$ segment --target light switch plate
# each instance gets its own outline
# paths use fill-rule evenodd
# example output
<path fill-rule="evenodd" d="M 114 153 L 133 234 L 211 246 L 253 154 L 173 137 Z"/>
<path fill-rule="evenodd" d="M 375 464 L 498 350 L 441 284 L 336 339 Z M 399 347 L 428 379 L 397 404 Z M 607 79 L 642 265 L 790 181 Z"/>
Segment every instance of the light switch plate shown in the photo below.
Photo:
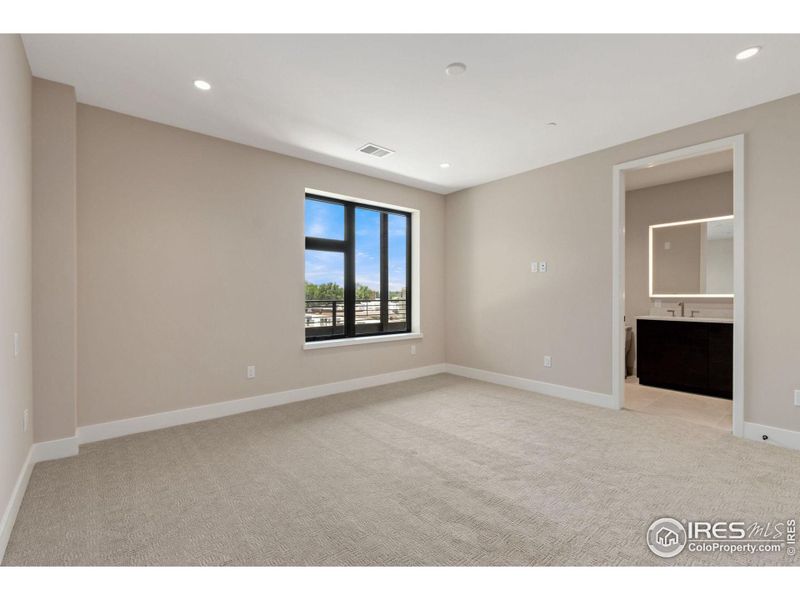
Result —
<path fill-rule="evenodd" d="M 794 393 L 794 403 L 796 406 L 800 406 L 800 390 L 795 390 Z"/>
<path fill-rule="evenodd" d="M 538 261 L 533 261 L 531 264 L 531 272 L 533 273 L 537 273 L 538 271 Z"/>
<path fill-rule="evenodd" d="M 552 367 L 552 357 L 550 356 L 545 355 L 544 358 L 544 367 L 548 368 Z"/>
<path fill-rule="evenodd" d="M 251 379 L 255 378 L 256 374 L 256 370 L 255 366 L 248 366 L 247 369 L 247 379 Z"/>

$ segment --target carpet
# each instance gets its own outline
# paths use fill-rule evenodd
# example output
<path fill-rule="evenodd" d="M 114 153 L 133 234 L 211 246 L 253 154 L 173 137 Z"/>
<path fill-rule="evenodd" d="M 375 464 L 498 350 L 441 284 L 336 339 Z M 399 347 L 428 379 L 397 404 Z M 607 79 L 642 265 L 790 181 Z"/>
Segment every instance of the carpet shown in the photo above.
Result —
<path fill-rule="evenodd" d="M 36 464 L 6 552 L 5 565 L 614 565 L 693 564 L 702 565 L 795 564 L 784 554 L 683 553 L 672 559 L 656 558 L 645 545 L 645 532 L 655 517 L 773 521 L 797 516 L 800 493 L 800 453 L 736 438 L 722 431 L 666 417 L 603 409 L 449 375 L 440 375 L 85 445 L 76 457 Z"/>

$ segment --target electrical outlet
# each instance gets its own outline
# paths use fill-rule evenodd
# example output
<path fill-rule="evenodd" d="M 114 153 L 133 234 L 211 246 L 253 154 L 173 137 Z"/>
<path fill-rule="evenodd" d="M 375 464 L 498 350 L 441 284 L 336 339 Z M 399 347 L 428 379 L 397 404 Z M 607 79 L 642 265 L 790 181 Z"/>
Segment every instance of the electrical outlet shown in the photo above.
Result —
<path fill-rule="evenodd" d="M 794 403 L 796 406 L 800 406 L 800 390 L 795 390 L 794 393 Z"/>
<path fill-rule="evenodd" d="M 412 355 L 416 355 L 416 345 L 414 344 L 413 343 L 410 347 L 411 356 Z"/>
<path fill-rule="evenodd" d="M 539 264 L 539 272 L 544 273 L 546 273 L 548 268 L 547 263 L 548 262 L 542 261 Z"/>
<path fill-rule="evenodd" d="M 538 261 L 533 261 L 531 264 L 531 272 L 533 273 L 537 273 L 539 269 L 538 268 Z"/>
<path fill-rule="evenodd" d="M 255 366 L 248 366 L 247 369 L 247 378 L 250 379 L 254 379 L 256 376 L 256 370 Z"/>
<path fill-rule="evenodd" d="M 545 354 L 543 364 L 544 362 L 544 367 L 548 368 L 552 367 L 552 357 Z"/>
<path fill-rule="evenodd" d="M 25 409 L 23 413 L 23 432 L 27 432 L 29 428 L 30 420 L 30 414 L 28 409 Z"/>

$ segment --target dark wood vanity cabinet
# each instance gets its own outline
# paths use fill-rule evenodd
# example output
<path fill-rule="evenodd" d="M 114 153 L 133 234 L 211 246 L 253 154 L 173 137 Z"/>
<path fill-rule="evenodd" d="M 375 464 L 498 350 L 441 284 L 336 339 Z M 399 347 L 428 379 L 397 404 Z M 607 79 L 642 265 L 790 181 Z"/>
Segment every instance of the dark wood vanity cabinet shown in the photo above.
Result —
<path fill-rule="evenodd" d="M 733 325 L 729 323 L 675 320 L 637 319 L 637 374 L 641 385 L 657 387 L 724 398 L 732 399 L 733 373 Z"/>

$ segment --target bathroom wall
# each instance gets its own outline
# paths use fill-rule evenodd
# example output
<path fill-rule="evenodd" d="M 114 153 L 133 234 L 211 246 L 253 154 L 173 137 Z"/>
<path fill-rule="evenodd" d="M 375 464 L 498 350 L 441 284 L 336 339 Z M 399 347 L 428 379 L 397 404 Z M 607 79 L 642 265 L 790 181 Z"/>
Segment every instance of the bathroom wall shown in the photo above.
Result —
<path fill-rule="evenodd" d="M 653 229 L 653 289 L 655 294 L 692 293 L 700 293 L 702 279 L 701 258 L 703 228 L 700 223 L 696 223 L 672 227 Z"/>
<path fill-rule="evenodd" d="M 659 301 L 660 307 L 649 296 L 648 277 L 649 225 L 733 214 L 733 184 L 732 171 L 683 181 L 630 191 L 626 195 L 626 323 L 634 325 L 636 316 L 652 314 L 666 314 L 655 310 L 673 308 L 679 299 Z M 700 310 L 702 316 L 721 316 L 719 310 L 732 314 L 732 301 L 721 299 L 705 300 L 691 299 L 686 305 Z M 699 277 L 699 272 L 693 273 L 691 277 Z"/>
<path fill-rule="evenodd" d="M 734 262 L 733 239 L 704 240 L 704 257 L 705 273 L 704 289 L 709 293 L 730 293 L 734 286 L 733 270 L 732 266 Z"/>

